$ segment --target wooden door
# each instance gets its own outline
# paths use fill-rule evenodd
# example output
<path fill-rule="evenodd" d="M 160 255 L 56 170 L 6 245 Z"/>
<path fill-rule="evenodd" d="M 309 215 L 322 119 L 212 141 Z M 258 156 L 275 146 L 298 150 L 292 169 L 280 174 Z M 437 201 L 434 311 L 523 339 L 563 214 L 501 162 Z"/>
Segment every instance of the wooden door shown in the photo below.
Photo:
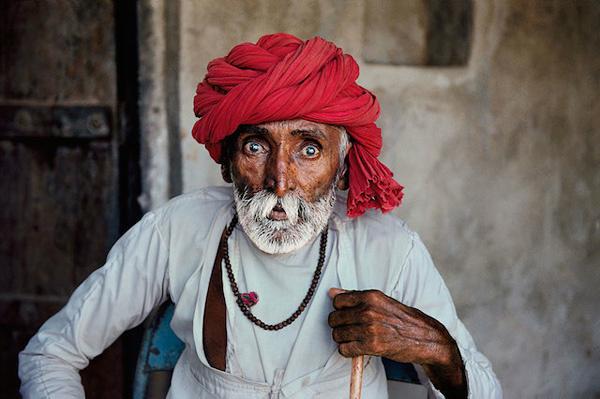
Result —
<path fill-rule="evenodd" d="M 109 249 L 123 231 L 140 216 L 135 199 L 139 191 L 136 99 L 137 85 L 137 57 L 135 1 L 86 0 L 0 0 L 0 210 L 0 379 L 2 383 L 2 398 L 18 398 L 17 354 L 46 319 L 62 307 L 75 287 L 95 269 L 103 264 Z M 135 351 L 125 352 L 122 337 L 83 372 L 82 376 L 87 398 L 121 398 L 128 389 L 128 377 Z"/>

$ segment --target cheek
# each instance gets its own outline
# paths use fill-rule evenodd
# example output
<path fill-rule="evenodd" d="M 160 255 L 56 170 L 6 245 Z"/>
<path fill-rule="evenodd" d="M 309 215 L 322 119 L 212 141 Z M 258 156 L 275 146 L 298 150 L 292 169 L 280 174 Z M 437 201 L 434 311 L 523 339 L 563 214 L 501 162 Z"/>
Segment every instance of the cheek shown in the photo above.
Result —
<path fill-rule="evenodd" d="M 315 162 L 308 164 L 299 165 L 297 175 L 298 184 L 306 196 L 307 200 L 312 201 L 325 194 L 329 189 L 334 180 L 337 169 L 337 161 L 331 163 L 330 159 L 324 159 L 320 162 Z"/>
<path fill-rule="evenodd" d="M 246 158 L 242 156 L 237 156 L 232 163 L 232 169 L 234 176 L 234 181 L 249 188 L 254 192 L 261 190 L 263 185 L 265 173 L 265 168 L 263 162 L 250 161 Z"/>

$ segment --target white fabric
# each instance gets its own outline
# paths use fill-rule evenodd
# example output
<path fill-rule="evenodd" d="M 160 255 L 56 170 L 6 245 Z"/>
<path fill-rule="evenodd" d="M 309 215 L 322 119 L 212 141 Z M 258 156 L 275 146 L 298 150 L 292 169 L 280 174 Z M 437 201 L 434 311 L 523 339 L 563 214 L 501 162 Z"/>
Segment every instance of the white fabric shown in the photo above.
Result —
<path fill-rule="evenodd" d="M 312 280 L 319 256 L 320 236 L 292 254 L 270 255 L 257 250 L 238 224 L 229 240 L 232 266 L 241 292 L 256 291 L 259 296 L 259 302 L 252 309 L 255 315 L 269 324 L 275 324 L 288 318 L 296 309 L 306 294 Z M 225 296 L 228 313 L 227 334 L 228 338 L 228 347 L 227 370 L 246 379 L 273 384 L 280 374 L 284 372 L 301 327 L 306 328 L 303 324 L 308 310 L 304 311 L 291 325 L 276 332 L 263 330 L 249 321 L 241 312 L 236 304 L 228 283 L 228 278 L 223 268 L 223 280 L 225 284 Z M 338 282 L 333 272 L 330 278 L 325 266 L 317 295 L 321 295 L 321 291 Z M 332 244 L 335 240 L 335 231 L 328 238 L 327 254 L 326 259 L 330 259 Z M 278 350 L 272 350 L 274 339 Z"/>
<path fill-rule="evenodd" d="M 283 339 L 269 339 L 271 333 L 259 331 L 244 318 L 235 305 L 225 277 L 224 288 L 227 305 L 228 334 L 227 373 L 209 367 L 203 351 L 202 336 L 205 296 L 221 233 L 233 214 L 231 187 L 204 189 L 177 197 L 159 209 L 148 213 L 113 246 L 103 267 L 94 272 L 74 293 L 65 307 L 46 322 L 20 354 L 19 375 L 22 381 L 21 392 L 24 398 L 80 398 L 84 396 L 78 372 L 115 340 L 123 331 L 141 323 L 153 308 L 170 298 L 176 305 L 171 327 L 187 345 L 175 368 L 169 398 L 327 398 L 347 396 L 351 361 L 339 355 L 327 324 L 331 303 L 326 291 L 331 286 L 353 289 L 378 289 L 406 304 L 418 308 L 443 323 L 457 342 L 465 364 L 470 398 L 501 398 L 501 389 L 489 362 L 476 348 L 470 335 L 457 317 L 449 292 L 419 237 L 394 216 L 371 212 L 355 219 L 345 217 L 345 196 L 340 196 L 330 222 L 327 260 L 321 283 L 309 307 Z M 241 231 L 237 230 L 231 239 L 235 248 L 231 252 L 233 267 L 242 284 L 260 293 L 260 301 L 255 313 L 269 322 L 278 322 L 298 305 L 298 295 L 305 291 L 317 262 L 312 248 L 297 257 L 309 259 L 306 271 L 300 268 L 277 275 L 273 259 L 268 260 L 265 270 L 258 269 L 263 254 L 248 249 Z M 370 358 L 365 369 L 363 396 L 367 398 L 384 398 L 388 395 L 382 362 L 377 358 Z M 283 281 L 284 286 L 268 292 L 270 281 Z M 444 397 L 425 381 L 429 385 L 430 397 Z M 293 276 L 294 282 L 284 281 L 287 275 Z M 292 255 L 288 266 L 296 260 Z M 289 287 L 296 282 L 300 287 Z"/>

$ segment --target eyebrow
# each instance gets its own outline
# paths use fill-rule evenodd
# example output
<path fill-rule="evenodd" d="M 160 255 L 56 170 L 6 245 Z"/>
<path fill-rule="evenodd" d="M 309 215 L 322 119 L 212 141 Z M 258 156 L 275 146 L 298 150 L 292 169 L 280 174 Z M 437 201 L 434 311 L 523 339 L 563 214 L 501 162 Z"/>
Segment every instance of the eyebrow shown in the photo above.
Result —
<path fill-rule="evenodd" d="M 239 128 L 240 135 L 249 134 L 262 135 L 266 135 L 269 131 L 265 128 L 254 125 L 244 125 Z"/>
<path fill-rule="evenodd" d="M 296 129 L 289 133 L 293 136 L 300 136 L 312 138 L 325 139 L 326 137 L 324 133 L 321 130 L 317 129 Z"/>

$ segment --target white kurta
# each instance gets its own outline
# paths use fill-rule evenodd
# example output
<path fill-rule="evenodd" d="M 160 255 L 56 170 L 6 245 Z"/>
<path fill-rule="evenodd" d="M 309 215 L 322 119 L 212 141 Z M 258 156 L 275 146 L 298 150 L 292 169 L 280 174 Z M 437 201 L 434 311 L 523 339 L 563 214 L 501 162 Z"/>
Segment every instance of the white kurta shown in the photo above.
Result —
<path fill-rule="evenodd" d="M 171 327 L 186 347 L 174 370 L 169 397 L 178 399 L 195 398 L 330 398 L 347 396 L 351 361 L 339 355 L 326 319 L 332 308 L 326 290 L 331 287 L 350 289 L 378 289 L 404 303 L 417 308 L 442 322 L 457 342 L 465 364 L 470 398 L 501 398 L 501 389 L 488 360 L 477 350 L 471 337 L 457 316 L 449 292 L 419 237 L 398 218 L 373 211 L 353 220 L 345 216 L 345 196 L 340 195 L 330 221 L 326 264 L 317 290 L 310 305 L 294 324 L 277 332 L 263 331 L 249 322 L 235 305 L 226 275 L 223 276 L 227 313 L 228 348 L 226 372 L 210 368 L 204 354 L 202 340 L 203 319 L 207 288 L 221 233 L 233 216 L 232 189 L 227 187 L 204 189 L 177 197 L 159 209 L 149 212 L 113 246 L 103 267 L 92 273 L 74 293 L 65 307 L 46 322 L 20 354 L 19 375 L 22 381 L 21 392 L 24 398 L 80 398 L 84 396 L 78 372 L 115 340 L 123 331 L 141 323 L 152 310 L 170 298 L 176 305 Z M 230 238 L 230 257 L 241 290 L 256 290 L 261 298 L 253 311 L 266 322 L 273 323 L 283 320 L 296 309 L 310 282 L 318 257 L 318 238 L 295 255 L 279 257 L 263 254 L 250 244 L 239 227 Z M 369 398 L 387 398 L 386 380 L 381 360 L 371 357 L 365 369 L 363 396 Z M 426 381 L 432 397 L 444 397 Z"/>
<path fill-rule="evenodd" d="M 256 291 L 259 296 L 259 302 L 251 309 L 255 315 L 270 324 L 275 324 L 288 318 L 297 308 L 306 294 L 312 280 L 319 256 L 319 237 L 292 254 L 276 255 L 269 255 L 257 250 L 238 224 L 229 240 L 232 266 L 241 292 Z M 246 379 L 274 384 L 284 373 L 301 328 L 304 329 L 305 315 L 309 313 L 313 300 L 304 312 L 290 325 L 278 331 L 266 331 L 248 321 L 239 309 L 229 285 L 226 270 L 222 268 L 225 287 L 225 297 L 228 314 L 227 330 L 228 344 L 227 370 Z M 316 295 L 336 281 L 327 282 L 328 271 L 325 263 Z M 332 246 L 335 237 L 329 236 L 326 259 L 330 259 Z"/>

